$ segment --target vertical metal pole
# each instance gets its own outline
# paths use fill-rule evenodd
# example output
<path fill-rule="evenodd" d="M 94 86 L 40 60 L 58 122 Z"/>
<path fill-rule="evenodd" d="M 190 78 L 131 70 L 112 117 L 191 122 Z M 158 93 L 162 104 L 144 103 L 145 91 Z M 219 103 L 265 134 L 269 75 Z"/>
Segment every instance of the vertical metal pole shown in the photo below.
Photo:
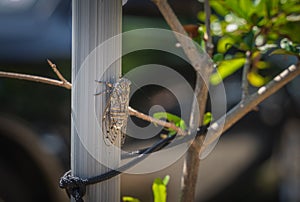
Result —
<path fill-rule="evenodd" d="M 96 79 L 113 82 L 121 76 L 121 65 L 120 60 L 113 63 L 104 74 L 105 67 L 108 62 L 109 58 L 121 55 L 121 40 L 118 40 L 113 43 L 113 49 L 106 51 L 96 51 L 98 46 L 109 38 L 121 33 L 122 11 L 122 0 L 73 0 L 72 3 L 72 102 L 72 123 L 71 146 L 71 164 L 72 174 L 84 178 L 91 177 L 105 172 L 109 169 L 105 166 L 117 167 L 120 161 L 120 152 L 113 147 L 105 144 L 102 135 L 102 131 L 99 133 L 99 123 L 102 119 L 101 117 L 106 104 L 106 100 L 107 96 L 105 94 L 101 95 L 101 99 L 96 99 L 94 94 L 96 89 L 95 86 L 100 85 L 95 82 Z M 86 202 L 93 201 L 120 201 L 120 177 L 115 177 L 110 180 L 93 185 L 87 186 L 87 192 L 84 199 Z M 101 75 L 104 73 L 102 79 L 96 76 Z M 99 107 L 95 107 L 95 101 Z M 93 53 L 93 57 L 89 56 Z"/>

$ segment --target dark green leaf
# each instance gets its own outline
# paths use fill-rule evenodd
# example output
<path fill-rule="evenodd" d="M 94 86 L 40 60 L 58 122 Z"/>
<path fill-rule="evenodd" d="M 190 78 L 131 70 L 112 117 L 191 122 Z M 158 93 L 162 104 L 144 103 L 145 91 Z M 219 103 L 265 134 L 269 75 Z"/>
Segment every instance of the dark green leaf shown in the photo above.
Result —
<path fill-rule="evenodd" d="M 274 15 L 278 13 L 280 0 L 266 0 L 265 3 L 266 3 L 268 18 L 269 18 Z"/>
<path fill-rule="evenodd" d="M 246 34 L 243 40 L 246 45 L 247 45 L 250 50 L 254 50 L 253 49 L 255 46 L 255 40 L 253 31 L 251 30 L 250 32 Z"/>
<path fill-rule="evenodd" d="M 221 61 L 224 60 L 224 55 L 221 53 L 216 53 L 213 57 L 213 61 L 216 63 Z"/>
<path fill-rule="evenodd" d="M 300 39 L 299 35 L 300 31 L 300 22 L 287 22 L 287 23 L 283 25 L 279 28 L 277 30 L 278 33 L 284 36 L 288 36 L 289 39 L 295 43 L 300 43 Z"/>

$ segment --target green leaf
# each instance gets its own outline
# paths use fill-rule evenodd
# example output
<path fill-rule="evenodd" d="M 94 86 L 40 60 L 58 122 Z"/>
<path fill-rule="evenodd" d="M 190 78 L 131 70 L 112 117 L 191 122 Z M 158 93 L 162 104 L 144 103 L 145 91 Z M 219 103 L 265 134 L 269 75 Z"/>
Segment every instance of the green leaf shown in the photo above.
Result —
<path fill-rule="evenodd" d="M 163 180 L 160 178 L 156 178 L 153 183 L 152 188 L 153 193 L 154 197 L 154 202 L 166 202 L 167 198 L 167 187 L 166 187 L 168 183 L 170 177 L 167 175 Z"/>
<path fill-rule="evenodd" d="M 211 0 L 210 3 L 210 5 L 215 12 L 222 16 L 224 16 L 228 14 L 229 12 L 229 10 L 224 6 L 224 2 L 217 0 Z"/>
<path fill-rule="evenodd" d="M 270 64 L 267 62 L 263 61 L 259 61 L 255 63 L 254 62 L 255 67 L 259 69 L 265 69 L 270 68 Z"/>
<path fill-rule="evenodd" d="M 254 4 L 253 4 L 252 0 L 225 0 L 226 5 L 239 17 L 244 18 L 245 20 L 249 22 L 250 16 L 252 15 L 255 10 Z"/>
<path fill-rule="evenodd" d="M 201 50 L 205 50 L 205 42 L 204 38 L 205 32 L 203 27 L 199 27 L 198 30 L 198 36 L 192 39 L 195 41 L 195 42 L 199 44 L 199 46 L 203 49 Z"/>
<path fill-rule="evenodd" d="M 170 176 L 168 175 L 166 175 L 163 180 L 163 183 L 166 187 L 168 185 L 170 178 Z"/>
<path fill-rule="evenodd" d="M 130 196 L 123 196 L 122 199 L 123 202 L 140 202 L 140 200 Z"/>
<path fill-rule="evenodd" d="M 260 87 L 267 83 L 268 79 L 263 77 L 257 73 L 252 71 L 253 72 L 249 72 L 247 77 L 251 85 L 255 86 L 256 87 Z"/>
<path fill-rule="evenodd" d="M 281 6 L 283 11 L 288 15 L 291 14 L 300 13 L 300 5 L 299 3 L 297 4 L 289 2 L 286 3 Z"/>
<path fill-rule="evenodd" d="M 248 49 L 253 50 L 253 49 L 255 46 L 255 40 L 253 31 L 252 30 L 246 34 L 243 40 L 244 42 L 248 47 Z"/>
<path fill-rule="evenodd" d="M 219 40 L 217 45 L 217 49 L 218 53 L 225 53 L 234 43 L 235 45 L 235 41 L 232 37 L 226 36 L 224 37 L 223 37 L 220 39 Z"/>
<path fill-rule="evenodd" d="M 204 126 L 209 124 L 213 119 L 212 113 L 210 112 L 206 112 L 204 115 L 203 124 Z"/>
<path fill-rule="evenodd" d="M 184 121 L 184 120 L 177 116 L 173 114 L 166 112 L 157 112 L 153 114 L 153 117 L 157 119 L 163 119 L 173 123 L 178 127 L 182 129 L 182 130 L 186 130 L 187 127 Z M 165 130 L 169 131 L 169 135 L 172 135 L 176 134 L 176 131 L 173 130 L 168 128 L 165 128 Z"/>
<path fill-rule="evenodd" d="M 269 18 L 274 15 L 278 13 L 279 9 L 279 6 L 280 0 L 267 0 L 265 1 L 267 10 L 268 18 Z"/>
<path fill-rule="evenodd" d="M 255 6 L 255 12 L 258 16 L 262 17 L 266 17 L 267 13 L 266 5 L 266 1 L 270 1 L 268 0 L 259 0 L 257 4 Z"/>
<path fill-rule="evenodd" d="M 216 85 L 223 81 L 222 80 L 235 72 L 243 66 L 245 62 L 245 58 L 235 58 L 233 59 L 225 60 L 219 63 L 217 70 L 217 72 L 212 74 L 210 78 L 210 81 L 212 85 Z"/>
<path fill-rule="evenodd" d="M 213 59 L 214 63 L 220 62 L 220 61 L 224 60 L 224 55 L 221 53 L 216 53 L 215 55 L 214 53 Z"/>
<path fill-rule="evenodd" d="M 289 39 L 295 43 L 300 43 L 300 39 L 299 35 L 300 31 L 300 22 L 288 22 L 278 28 L 277 31 L 277 32 L 283 36 L 287 36 Z"/>

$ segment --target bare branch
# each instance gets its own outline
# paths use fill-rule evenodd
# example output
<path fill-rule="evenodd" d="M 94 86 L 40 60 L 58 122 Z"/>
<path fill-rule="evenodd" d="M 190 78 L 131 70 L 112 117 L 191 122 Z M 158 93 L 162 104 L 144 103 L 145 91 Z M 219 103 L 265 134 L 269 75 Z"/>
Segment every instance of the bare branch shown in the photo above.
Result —
<path fill-rule="evenodd" d="M 129 112 L 129 114 L 136 117 L 149 122 L 152 123 L 174 130 L 180 135 L 186 135 L 186 133 L 180 128 L 175 125 L 175 124 L 161 120 L 153 118 L 154 117 L 149 116 L 138 111 L 129 106 L 128 108 Z"/>
<path fill-rule="evenodd" d="M 187 34 L 177 17 L 168 3 L 167 0 L 153 0 L 168 24 L 174 32 L 175 37 L 176 37 L 180 44 L 195 70 L 200 73 L 201 71 L 201 75 L 205 78 L 209 78 L 209 76 L 212 71 L 212 62 L 209 58 L 207 54 L 200 53 L 199 50 L 195 45 L 195 44 L 192 39 L 189 38 Z"/>
<path fill-rule="evenodd" d="M 66 86 L 70 86 L 72 84 L 65 79 L 57 68 L 55 64 L 53 64 L 48 58 L 47 61 L 50 66 L 56 74 L 60 80 L 64 83 L 65 83 Z"/>
<path fill-rule="evenodd" d="M 205 21 L 206 31 L 207 39 L 206 46 L 206 50 L 209 56 L 212 57 L 213 51 L 214 46 L 212 41 L 211 28 L 210 29 L 211 24 L 210 22 L 211 12 L 209 0 L 205 0 L 204 3 L 204 9 L 206 16 Z"/>
<path fill-rule="evenodd" d="M 62 81 L 57 80 L 43 77 L 39 76 L 30 75 L 26 74 L 16 73 L 0 71 L 0 77 L 12 78 L 17 79 L 31 81 L 42 83 L 43 83 L 56 86 L 63 87 L 67 89 L 71 89 L 71 85 L 72 86 L 69 82 L 67 83 L 66 83 Z"/>
<path fill-rule="evenodd" d="M 61 74 L 57 68 L 55 64 L 54 64 L 49 60 L 47 60 L 49 64 L 58 77 L 62 80 L 61 81 L 33 75 L 16 73 L 0 71 L 0 77 L 12 78 L 17 79 L 30 81 L 48 84 L 66 88 L 71 90 L 72 84 L 65 79 Z M 175 130 L 179 135 L 186 135 L 185 131 L 175 125 L 175 124 L 161 120 L 157 119 L 139 112 L 131 107 L 128 108 L 130 115 L 135 116 L 143 120 L 168 128 Z"/>
<path fill-rule="evenodd" d="M 242 99 L 241 99 L 242 101 L 246 99 L 246 96 L 247 98 L 249 94 L 248 89 L 248 81 L 247 76 L 251 65 L 250 56 L 251 58 L 251 53 L 252 52 L 248 51 L 246 53 L 246 60 L 243 68 L 242 79 Z"/>
<path fill-rule="evenodd" d="M 198 101 L 193 103 L 190 118 L 189 128 L 190 127 L 189 133 L 197 127 L 202 124 L 203 116 L 205 111 L 208 92 L 208 87 L 205 85 L 209 83 L 209 78 L 213 68 L 212 62 L 207 54 L 201 53 L 199 51 L 192 40 L 188 38 L 186 32 L 168 3 L 167 0 L 153 0 L 169 25 L 174 32 L 176 37 L 195 70 L 196 70 L 197 74 L 195 89 L 194 91 Z M 192 143 L 187 152 L 185 163 L 186 170 L 185 168 L 183 175 L 183 188 L 181 197 L 181 201 L 194 201 L 196 182 L 200 160 L 199 157 L 201 146 L 205 137 L 199 135 Z M 196 114 L 196 112 L 200 112 L 200 114 Z M 196 118 L 199 116 L 199 119 Z"/>
<path fill-rule="evenodd" d="M 233 108 L 225 115 L 211 125 L 208 130 L 214 130 L 214 135 L 202 146 L 205 146 L 201 149 L 203 152 L 204 148 L 213 142 L 223 134 L 227 130 L 244 116 L 255 107 L 264 100 L 273 94 L 286 84 L 291 81 L 299 75 L 300 75 L 300 62 L 296 65 L 292 65 L 283 71 L 265 86 L 259 88 L 258 91 L 247 98 L 243 101 L 242 101 Z M 218 127 L 225 120 L 224 128 Z"/>

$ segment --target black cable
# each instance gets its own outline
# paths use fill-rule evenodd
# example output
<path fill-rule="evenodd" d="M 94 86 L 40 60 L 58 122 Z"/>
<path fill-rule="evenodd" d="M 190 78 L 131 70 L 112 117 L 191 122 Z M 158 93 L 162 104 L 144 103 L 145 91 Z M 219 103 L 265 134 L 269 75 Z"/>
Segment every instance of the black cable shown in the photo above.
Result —
<path fill-rule="evenodd" d="M 74 197 L 76 202 L 83 202 L 82 198 L 86 192 L 86 185 L 89 185 L 98 183 L 112 178 L 120 174 L 143 160 L 148 157 L 147 155 L 162 149 L 168 145 L 169 145 L 172 140 L 177 136 L 175 134 L 164 139 L 162 139 L 155 143 L 150 147 L 135 151 L 128 153 L 126 157 L 134 157 L 136 158 L 120 167 L 116 170 L 111 170 L 103 174 L 85 179 L 71 175 L 71 170 L 65 173 L 61 178 L 59 184 L 60 188 L 65 189 L 68 195 Z M 173 146 L 192 140 L 195 136 L 189 135 L 176 141 L 176 144 Z M 208 126 L 202 126 L 197 128 L 197 132 L 196 136 L 203 135 L 207 132 Z"/>
<path fill-rule="evenodd" d="M 122 152 L 121 157 L 122 161 L 124 159 L 132 158 L 137 156 L 143 153 L 148 149 L 151 147 L 146 147 L 148 148 L 145 148 L 138 150 L 127 152 Z M 183 143 L 188 142 L 194 138 L 194 136 L 192 135 L 186 135 L 186 136 L 179 138 L 173 142 L 172 147 L 179 145 Z M 205 126 L 201 126 L 196 130 L 197 132 L 196 136 L 198 136 L 203 135 L 207 133 L 208 125 L 203 125 Z M 168 145 L 170 143 L 166 143 L 168 144 L 164 146 L 164 147 Z M 160 150 L 161 149 L 157 149 L 156 151 Z"/>
<path fill-rule="evenodd" d="M 74 176 L 71 175 L 71 171 L 66 172 L 60 180 L 59 184 L 60 188 L 61 188 L 65 189 L 68 195 L 74 197 L 75 201 L 78 202 L 83 202 L 83 201 L 82 197 L 85 195 L 86 191 L 86 185 L 89 185 L 98 183 L 107 180 L 120 174 L 126 170 L 132 167 L 146 158 L 148 157 L 146 156 L 159 148 L 161 149 L 167 145 L 168 145 L 168 143 L 174 139 L 176 135 L 173 135 L 159 141 L 147 149 L 141 154 L 137 156 L 137 157 L 126 164 L 120 167 L 116 170 L 111 170 L 103 174 L 97 176 L 84 179 Z"/>

